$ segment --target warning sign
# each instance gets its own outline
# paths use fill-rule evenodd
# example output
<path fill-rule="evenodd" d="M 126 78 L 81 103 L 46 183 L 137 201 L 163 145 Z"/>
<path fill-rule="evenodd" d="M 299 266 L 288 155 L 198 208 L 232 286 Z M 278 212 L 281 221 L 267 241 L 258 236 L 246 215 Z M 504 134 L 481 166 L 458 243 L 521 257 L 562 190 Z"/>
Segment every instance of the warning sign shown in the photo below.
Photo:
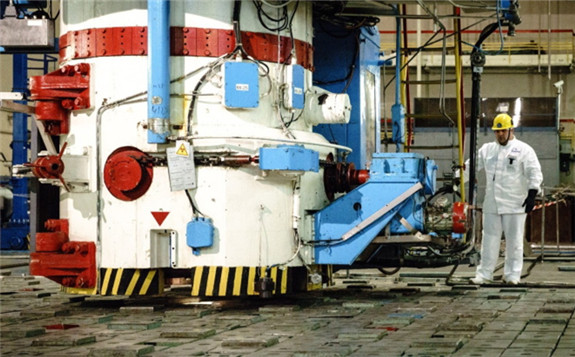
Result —
<path fill-rule="evenodd" d="M 177 141 L 175 147 L 167 148 L 166 150 L 168 162 L 168 172 L 170 181 L 171 191 L 177 191 L 197 188 L 196 187 L 196 178 L 193 148 L 188 141 Z"/>
<path fill-rule="evenodd" d="M 176 155 L 184 156 L 188 157 L 189 156 L 188 149 L 187 151 L 185 143 L 181 143 L 177 151 L 176 150 Z"/>

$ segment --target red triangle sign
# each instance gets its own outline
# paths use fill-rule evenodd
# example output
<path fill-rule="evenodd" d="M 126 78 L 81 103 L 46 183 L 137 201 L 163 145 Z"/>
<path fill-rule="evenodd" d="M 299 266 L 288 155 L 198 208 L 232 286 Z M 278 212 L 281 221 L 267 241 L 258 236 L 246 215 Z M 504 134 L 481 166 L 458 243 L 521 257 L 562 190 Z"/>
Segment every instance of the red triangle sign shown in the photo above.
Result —
<path fill-rule="evenodd" d="M 169 214 L 171 212 L 159 211 L 151 211 L 151 213 L 155 219 L 159 226 L 161 226 L 164 221 Z"/>

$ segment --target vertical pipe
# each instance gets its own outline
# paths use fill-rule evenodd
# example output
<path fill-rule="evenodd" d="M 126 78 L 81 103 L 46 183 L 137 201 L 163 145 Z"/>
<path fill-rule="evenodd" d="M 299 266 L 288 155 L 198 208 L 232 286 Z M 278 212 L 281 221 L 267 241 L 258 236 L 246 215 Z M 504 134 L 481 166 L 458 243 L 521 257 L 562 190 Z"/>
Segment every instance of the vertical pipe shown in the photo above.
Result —
<path fill-rule="evenodd" d="M 396 77 L 395 100 L 395 104 L 400 104 L 401 99 L 400 94 L 401 89 L 400 87 L 401 83 L 400 78 L 401 80 L 401 65 L 402 61 L 401 48 L 401 18 L 398 16 L 396 19 L 396 64 L 395 73 Z M 399 16 L 399 6 L 396 11 Z"/>
<path fill-rule="evenodd" d="M 165 143 L 169 132 L 170 110 L 170 28 L 169 13 L 170 4 L 169 0 L 148 0 L 148 143 Z"/>
<path fill-rule="evenodd" d="M 547 40 L 548 66 L 548 79 L 551 80 L 551 0 L 548 0 L 548 18 L 547 22 L 548 22 L 547 36 Z"/>
<path fill-rule="evenodd" d="M 542 200 L 541 221 L 541 261 L 544 261 L 545 241 L 545 222 L 546 208 L 545 191 L 544 193 L 545 188 L 543 186 L 541 189 Z"/>
<path fill-rule="evenodd" d="M 416 80 L 421 83 L 422 80 L 422 56 L 417 55 L 416 62 Z M 421 26 L 422 21 L 416 21 L 416 45 L 418 49 L 422 43 L 422 24 Z M 422 96 L 422 85 L 417 85 L 417 89 L 416 96 L 421 99 Z M 416 15 L 419 16 L 421 15 L 421 7 L 417 5 L 417 10 Z"/>
<path fill-rule="evenodd" d="M 460 176 L 462 179 L 464 176 L 464 148 L 465 126 L 465 120 L 463 116 L 464 110 L 462 72 L 461 49 L 461 35 L 460 31 L 461 27 L 460 13 L 461 11 L 459 7 L 454 7 L 454 12 L 456 16 L 454 19 L 454 33 L 455 65 L 456 91 L 458 140 L 458 161 Z M 466 196 L 464 186 L 462 183 L 460 193 L 461 202 L 465 202 Z"/>
<path fill-rule="evenodd" d="M 481 104 L 480 89 L 481 73 L 474 71 L 472 74 L 472 92 L 471 111 L 470 134 L 469 146 L 470 150 L 469 159 L 470 165 L 468 169 L 469 171 L 469 191 L 468 196 L 469 204 L 475 205 L 475 186 L 476 174 L 475 170 L 476 166 L 477 138 L 477 134 L 479 119 L 481 112 Z"/>
<path fill-rule="evenodd" d="M 555 203 L 555 213 L 556 237 L 556 241 L 558 254 L 562 253 L 561 252 L 560 242 L 559 215 L 559 203 L 557 200 Z"/>
<path fill-rule="evenodd" d="M 485 63 L 485 57 L 480 49 L 483 42 L 500 26 L 497 22 L 486 26 L 483 30 L 471 53 L 472 77 L 472 89 L 471 112 L 469 151 L 469 159 L 470 163 L 469 170 L 469 190 L 468 201 L 471 205 L 475 205 L 475 192 L 476 182 L 475 184 L 476 174 L 477 134 L 479 119 L 481 112 L 481 100 L 480 88 L 481 76 L 483 71 L 483 67 Z"/>
<path fill-rule="evenodd" d="M 401 66 L 402 62 L 401 49 L 401 18 L 398 16 L 396 18 L 396 62 L 395 77 L 396 81 L 395 94 L 395 103 L 392 107 L 392 139 L 396 145 L 396 152 L 403 152 L 403 147 L 405 131 L 405 110 L 401 102 Z M 398 4 L 395 9 L 397 14 L 400 15 Z"/>
<path fill-rule="evenodd" d="M 405 49 L 405 54 L 402 58 L 402 81 L 404 84 L 404 89 L 402 92 L 402 104 L 405 109 L 405 113 L 411 113 L 411 101 L 409 81 L 409 69 L 407 65 L 408 61 L 409 49 L 408 38 L 407 21 L 406 17 L 402 19 L 403 33 L 403 45 Z M 406 146 L 403 150 L 409 152 L 413 134 L 411 122 L 413 120 L 410 118 L 405 118 L 406 134 Z M 402 6 L 402 13 L 405 14 L 407 13 L 407 8 L 404 3 Z"/>

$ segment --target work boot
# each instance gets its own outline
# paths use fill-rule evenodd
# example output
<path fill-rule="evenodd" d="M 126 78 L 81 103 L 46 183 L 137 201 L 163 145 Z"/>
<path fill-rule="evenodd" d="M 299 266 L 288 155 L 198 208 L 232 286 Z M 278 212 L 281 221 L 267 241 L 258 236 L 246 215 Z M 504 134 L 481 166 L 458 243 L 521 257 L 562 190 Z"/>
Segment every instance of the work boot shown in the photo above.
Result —
<path fill-rule="evenodd" d="M 482 277 L 477 276 L 474 278 L 472 278 L 469 280 L 470 284 L 476 285 L 480 285 L 487 284 L 491 283 L 493 281 L 486 279 L 482 278 Z"/>
<path fill-rule="evenodd" d="M 517 280 L 512 280 L 514 279 L 508 280 L 504 278 L 503 280 L 502 280 L 504 284 L 510 285 L 514 285 L 515 286 L 519 284 L 519 281 Z"/>

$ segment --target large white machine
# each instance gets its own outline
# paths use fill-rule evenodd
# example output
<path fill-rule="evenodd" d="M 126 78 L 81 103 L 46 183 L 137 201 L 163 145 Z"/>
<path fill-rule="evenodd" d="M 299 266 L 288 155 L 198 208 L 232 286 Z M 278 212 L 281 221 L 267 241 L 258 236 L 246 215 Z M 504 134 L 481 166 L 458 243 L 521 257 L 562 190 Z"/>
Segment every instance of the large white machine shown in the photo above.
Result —
<path fill-rule="evenodd" d="M 60 70 L 30 79 L 30 99 L 35 101 L 35 116 L 48 148 L 34 163 L 27 165 L 42 182 L 60 185 L 59 219 L 46 221 L 46 231 L 36 235 L 36 252 L 31 254 L 31 272 L 58 281 L 69 292 L 110 295 L 134 295 L 159 294 L 176 278 L 188 278 L 193 296 L 275 295 L 329 285 L 332 267 L 426 266 L 452 263 L 470 251 L 466 237 L 466 204 L 437 199 L 434 162 L 414 153 L 380 154 L 379 35 L 373 17 L 367 16 L 335 20 L 337 4 L 302 1 L 119 1 L 62 1 L 59 48 Z M 59 149 L 51 143 L 57 136 Z"/>

